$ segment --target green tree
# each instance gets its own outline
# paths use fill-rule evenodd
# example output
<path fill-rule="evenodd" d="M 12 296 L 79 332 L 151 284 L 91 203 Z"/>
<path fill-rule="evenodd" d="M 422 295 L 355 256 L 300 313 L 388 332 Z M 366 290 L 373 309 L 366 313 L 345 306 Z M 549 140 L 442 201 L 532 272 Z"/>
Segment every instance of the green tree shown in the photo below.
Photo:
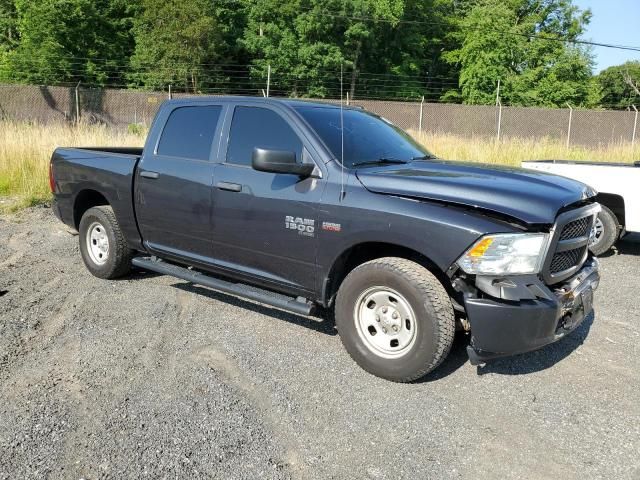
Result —
<path fill-rule="evenodd" d="M 0 0 L 0 80 L 9 78 L 9 73 L 8 58 L 10 50 L 14 48 L 19 39 L 17 28 L 17 15 L 13 0 Z"/>
<path fill-rule="evenodd" d="M 368 68 L 370 59 L 375 57 L 377 62 L 386 63 L 376 50 L 391 29 L 398 26 L 404 12 L 405 0 L 314 0 L 283 2 L 279 0 L 264 0 L 258 3 L 251 3 L 248 12 L 248 20 L 242 44 L 253 58 L 252 74 L 264 80 L 267 65 L 271 65 L 274 73 L 272 79 L 275 87 L 284 93 L 307 96 L 337 96 L 339 92 L 339 68 L 344 68 L 344 92 L 350 91 L 353 96 L 360 72 Z"/>
<path fill-rule="evenodd" d="M 29 0 L 15 0 L 17 20 L 17 30 L 21 40 L 5 57 L 5 67 L 3 75 L 11 80 L 33 83 L 49 84 L 64 82 L 80 82 L 103 85 L 118 82 L 120 62 L 127 58 L 129 45 L 131 41 L 129 32 L 119 23 L 118 12 L 125 14 L 127 7 L 123 0 L 40 0 L 36 2 Z"/>
<path fill-rule="evenodd" d="M 585 48 L 569 43 L 579 38 L 590 18 L 590 11 L 579 11 L 569 0 L 475 0 L 469 7 L 463 18 L 455 35 L 459 40 L 459 47 L 443 55 L 445 60 L 460 67 L 460 88 L 462 101 L 472 104 L 490 104 L 495 102 L 497 80 L 502 80 L 501 98 L 504 103 L 515 105 L 563 106 L 567 103 L 574 105 L 587 105 L 591 97 L 590 79 L 593 62 L 590 52 Z"/>
<path fill-rule="evenodd" d="M 597 83 L 600 88 L 601 94 L 601 104 L 606 107 L 621 109 L 626 109 L 633 105 L 640 107 L 640 96 L 633 84 L 640 87 L 640 61 L 631 61 L 622 65 L 609 67 L 601 72 L 596 78 Z"/>
<path fill-rule="evenodd" d="M 264 0 L 260 2 L 249 2 L 247 27 L 242 43 L 253 60 L 252 72 L 262 85 L 265 80 L 267 65 L 271 65 L 274 73 L 272 83 L 280 93 L 308 96 L 339 96 L 339 71 L 343 68 L 344 93 L 350 93 L 351 97 L 364 96 L 404 97 L 417 98 L 442 85 L 442 78 L 450 79 L 455 69 L 441 60 L 440 52 L 451 45 L 446 33 L 454 7 L 451 0 L 303 0 L 291 2 Z"/>
<path fill-rule="evenodd" d="M 454 67 L 442 61 L 441 52 L 454 47 L 447 34 L 455 17 L 456 3 L 449 0 L 404 0 L 402 15 L 397 22 L 390 20 L 378 22 L 369 38 L 361 60 L 363 73 L 358 77 L 357 88 L 359 96 L 408 98 L 416 99 L 423 95 L 428 99 L 437 99 L 445 88 L 458 76 Z"/>
<path fill-rule="evenodd" d="M 247 23 L 241 43 L 251 59 L 251 73 L 256 88 L 261 88 L 266 77 L 268 64 L 272 69 L 272 88 L 275 92 L 299 95 L 323 96 L 327 94 L 328 85 L 336 76 L 336 72 L 344 60 L 340 47 L 336 40 L 336 30 L 344 30 L 344 22 L 322 15 L 324 11 L 318 1 L 304 2 L 298 0 L 287 2 L 276 0 L 264 0 L 260 2 L 248 2 Z"/>
<path fill-rule="evenodd" d="M 0 50 L 7 50 L 15 45 L 18 40 L 17 25 L 17 13 L 15 7 L 14 0 L 0 0 Z"/>
<path fill-rule="evenodd" d="M 213 65 L 221 58 L 222 31 L 218 26 L 213 2 L 209 0 L 142 0 L 142 10 L 135 22 L 134 30 L 135 38 L 135 52 L 131 60 L 132 72 L 130 76 L 131 83 L 151 88 L 163 88 L 171 84 L 177 87 L 195 91 L 214 82 L 218 73 Z"/>

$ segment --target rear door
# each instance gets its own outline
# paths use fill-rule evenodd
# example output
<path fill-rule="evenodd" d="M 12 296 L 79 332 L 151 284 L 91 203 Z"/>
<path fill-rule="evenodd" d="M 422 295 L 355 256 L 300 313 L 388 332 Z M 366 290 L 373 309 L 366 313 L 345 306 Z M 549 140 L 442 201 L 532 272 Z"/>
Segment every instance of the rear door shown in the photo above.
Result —
<path fill-rule="evenodd" d="M 323 168 L 320 162 L 314 162 L 312 149 L 303 132 L 287 113 L 269 104 L 248 104 L 236 105 L 224 135 L 228 139 L 224 160 L 216 169 L 214 187 L 214 255 L 225 267 L 262 279 L 269 285 L 273 284 L 296 290 L 313 291 L 315 287 L 318 217 L 321 196 L 326 182 L 321 178 L 301 178 L 297 175 L 262 172 L 251 169 L 252 150 L 257 147 L 278 150 L 294 151 L 299 162 L 312 162 Z"/>
<path fill-rule="evenodd" d="M 212 231 L 212 185 L 218 142 L 214 142 L 222 123 L 224 104 L 178 105 L 168 113 L 156 145 L 147 145 L 136 174 L 136 211 L 138 224 L 146 247 L 152 251 L 206 262 L 210 259 Z"/>

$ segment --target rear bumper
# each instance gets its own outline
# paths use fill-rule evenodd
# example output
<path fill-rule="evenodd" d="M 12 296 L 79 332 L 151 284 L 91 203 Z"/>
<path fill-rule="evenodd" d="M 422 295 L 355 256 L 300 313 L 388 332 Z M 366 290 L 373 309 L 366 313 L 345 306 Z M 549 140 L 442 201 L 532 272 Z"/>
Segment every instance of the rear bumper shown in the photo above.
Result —
<path fill-rule="evenodd" d="M 76 228 L 73 221 L 72 210 L 67 204 L 69 203 L 56 197 L 54 197 L 51 204 L 51 208 L 56 218 L 58 219 L 72 229 L 76 231 Z"/>
<path fill-rule="evenodd" d="M 552 291 L 542 284 L 535 285 L 536 298 L 517 301 L 508 301 L 491 298 L 465 298 L 465 307 L 472 334 L 471 344 L 467 349 L 471 363 L 475 365 L 483 363 L 491 359 L 532 351 L 559 340 L 577 328 L 592 311 L 592 294 L 599 284 L 598 262 L 595 258 L 586 262 L 579 272 L 566 282 Z"/>
<path fill-rule="evenodd" d="M 57 219 L 64 222 L 60 210 L 60 206 L 58 201 L 55 198 L 52 200 L 51 207 L 54 214 Z"/>

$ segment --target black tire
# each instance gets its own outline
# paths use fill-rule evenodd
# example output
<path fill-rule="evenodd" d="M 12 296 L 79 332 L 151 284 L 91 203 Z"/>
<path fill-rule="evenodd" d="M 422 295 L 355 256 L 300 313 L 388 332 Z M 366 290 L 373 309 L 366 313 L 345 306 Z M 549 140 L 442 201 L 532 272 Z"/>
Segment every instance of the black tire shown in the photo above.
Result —
<path fill-rule="evenodd" d="M 125 275 L 131 270 L 131 261 L 134 251 L 128 247 L 124 236 L 113 211 L 110 206 L 99 206 L 88 209 L 82 217 L 79 227 L 79 244 L 81 255 L 86 267 L 94 276 L 104 279 L 114 279 Z M 108 251 L 104 254 L 104 258 L 99 259 L 104 263 L 98 263 L 89 251 L 88 238 L 90 228 L 95 228 L 98 233 L 104 232 L 108 241 Z"/>
<path fill-rule="evenodd" d="M 364 263 L 349 273 L 340 286 L 335 303 L 335 314 L 336 326 L 343 344 L 350 355 L 363 369 L 374 375 L 396 382 L 408 382 L 417 380 L 433 370 L 442 362 L 449 352 L 453 341 L 455 330 L 454 312 L 447 292 L 437 278 L 425 268 L 417 263 L 402 258 L 386 257 Z M 367 293 L 379 287 L 396 291 L 402 298 L 399 303 L 406 301 L 413 311 L 415 319 L 415 331 L 413 343 L 407 346 L 401 355 L 396 357 L 386 357 L 375 350 L 366 339 L 367 334 L 359 324 L 357 309 L 373 308 L 370 303 L 366 303 Z M 387 317 L 383 317 L 383 322 L 376 325 L 381 329 Z M 380 336 L 378 340 L 383 341 L 390 337 Z M 376 313 L 375 317 L 378 322 L 380 318 Z M 400 328 L 404 328 L 402 318 Z M 377 335 L 370 330 L 369 335 Z M 393 303 L 393 294 L 389 297 Z"/>
<path fill-rule="evenodd" d="M 599 256 L 609 251 L 619 238 L 620 232 L 620 225 L 615 215 L 611 210 L 604 206 L 602 208 L 598 215 L 597 220 L 602 224 L 602 230 L 597 237 L 592 238 L 589 248 L 594 255 Z"/>

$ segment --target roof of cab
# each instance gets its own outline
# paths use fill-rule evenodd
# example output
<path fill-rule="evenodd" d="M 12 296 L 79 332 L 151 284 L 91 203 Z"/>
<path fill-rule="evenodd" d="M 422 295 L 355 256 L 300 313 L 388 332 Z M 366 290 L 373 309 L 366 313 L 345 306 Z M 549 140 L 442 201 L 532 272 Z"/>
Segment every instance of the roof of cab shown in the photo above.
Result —
<path fill-rule="evenodd" d="M 293 108 L 302 106 L 306 106 L 330 108 L 339 108 L 339 101 L 333 100 L 322 101 L 301 99 L 265 97 L 241 96 L 192 96 L 188 97 L 174 98 L 164 103 L 177 104 L 191 104 L 195 103 L 216 101 L 221 102 L 240 102 L 249 100 L 256 103 L 275 104 L 273 103 L 285 104 Z M 360 107 L 349 106 L 343 105 L 344 108 L 353 108 L 360 109 Z"/>

